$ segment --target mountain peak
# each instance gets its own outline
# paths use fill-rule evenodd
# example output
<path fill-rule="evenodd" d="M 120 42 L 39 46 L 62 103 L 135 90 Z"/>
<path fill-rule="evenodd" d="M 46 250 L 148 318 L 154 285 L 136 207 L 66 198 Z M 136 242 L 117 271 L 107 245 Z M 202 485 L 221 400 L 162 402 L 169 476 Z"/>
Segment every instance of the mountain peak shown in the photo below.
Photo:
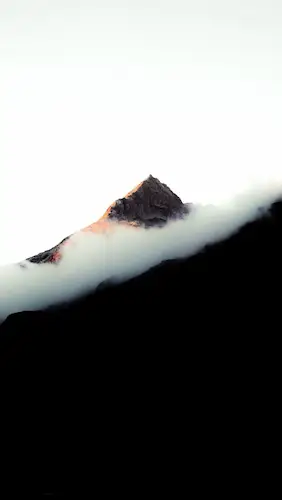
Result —
<path fill-rule="evenodd" d="M 117 221 L 122 221 L 147 227 L 156 226 L 161 226 L 171 219 L 181 217 L 189 212 L 188 206 L 183 204 L 181 200 L 166 184 L 162 183 L 156 178 L 149 174 L 149 177 L 139 184 L 123 198 L 117 200 L 114 204 L 110 206 L 105 215 L 108 218 Z"/>
<path fill-rule="evenodd" d="M 161 227 L 171 220 L 183 217 L 190 212 L 190 204 L 184 204 L 178 196 L 166 185 L 150 174 L 145 180 L 140 183 L 123 197 L 117 200 L 110 205 L 102 217 L 95 222 L 84 228 L 80 231 L 102 232 L 108 228 L 112 222 L 135 227 Z M 61 246 L 67 244 L 70 236 L 68 236 L 61 242 L 51 249 L 41 253 L 28 259 L 31 262 L 37 263 L 54 262 L 60 260 L 61 254 L 60 250 Z"/>

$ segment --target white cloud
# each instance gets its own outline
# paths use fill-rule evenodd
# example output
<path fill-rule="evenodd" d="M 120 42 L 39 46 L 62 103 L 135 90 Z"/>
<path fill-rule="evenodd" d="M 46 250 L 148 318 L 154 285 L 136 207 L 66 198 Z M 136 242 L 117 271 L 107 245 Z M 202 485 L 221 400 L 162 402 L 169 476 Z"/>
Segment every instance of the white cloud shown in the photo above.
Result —
<path fill-rule="evenodd" d="M 161 229 L 153 228 L 147 230 L 113 226 L 114 230 L 104 234 L 80 233 L 73 236 L 70 244 L 64 247 L 62 259 L 58 265 L 50 264 L 37 265 L 25 262 L 26 268 L 13 265 L 0 267 L 0 320 L 4 319 L 8 314 L 23 310 L 34 310 L 78 296 L 82 293 L 94 289 L 104 280 L 110 279 L 121 281 L 140 274 L 164 260 L 192 255 L 205 245 L 222 239 L 238 229 L 242 224 L 256 217 L 258 208 L 262 206 L 266 207 L 278 196 L 282 196 L 282 184 L 271 183 L 266 187 L 257 186 L 238 195 L 228 202 L 215 205 L 197 205 L 189 215 L 183 220 L 171 222 Z"/>

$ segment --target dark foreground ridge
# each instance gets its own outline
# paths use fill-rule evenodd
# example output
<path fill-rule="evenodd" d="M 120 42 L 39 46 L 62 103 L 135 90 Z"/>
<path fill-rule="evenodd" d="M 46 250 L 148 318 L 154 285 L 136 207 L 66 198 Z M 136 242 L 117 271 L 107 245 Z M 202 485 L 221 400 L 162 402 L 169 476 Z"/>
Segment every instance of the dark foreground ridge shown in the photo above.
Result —
<path fill-rule="evenodd" d="M 13 314 L 0 326 L 0 356 L 3 415 L 2 434 L 7 440 L 5 451 L 5 466 L 12 474 L 11 488 L 24 488 L 23 483 L 41 491 L 82 491 L 86 486 L 96 493 L 102 488 L 104 495 L 120 492 L 130 499 L 138 493 L 165 491 L 178 498 L 187 482 L 187 466 L 194 478 L 202 479 L 203 455 L 208 462 L 204 482 L 219 488 L 228 478 L 233 490 L 240 480 L 226 457 L 231 449 L 244 450 L 247 424 L 248 446 L 255 450 L 257 446 L 257 435 L 261 435 L 260 406 L 253 414 L 252 405 L 271 392 L 272 384 L 266 384 L 265 379 L 276 379 L 275 344 L 280 329 L 281 299 L 275 288 L 281 284 L 282 226 L 282 201 L 277 201 L 257 220 L 244 226 L 233 236 L 187 259 L 165 262 L 140 276 L 118 285 L 107 284 L 77 301 L 44 311 Z M 160 211 L 151 219 L 148 211 L 139 206 L 131 220 L 164 220 L 182 206 L 176 197 L 172 208 L 160 204 Z M 109 211 L 121 218 L 133 211 L 124 199 Z M 240 468 L 244 462 L 245 454 L 243 450 L 240 457 Z M 197 491 L 205 487 L 197 481 Z M 220 477 L 214 473 L 220 467 Z M 188 465 L 186 454 L 192 458 Z M 250 474 L 249 461 L 246 467 Z"/>

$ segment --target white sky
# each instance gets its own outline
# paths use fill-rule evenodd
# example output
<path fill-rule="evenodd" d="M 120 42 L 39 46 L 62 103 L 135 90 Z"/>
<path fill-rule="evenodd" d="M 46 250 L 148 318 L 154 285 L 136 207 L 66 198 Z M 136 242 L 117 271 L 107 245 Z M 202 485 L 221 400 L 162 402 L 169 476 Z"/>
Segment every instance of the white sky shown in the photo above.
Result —
<path fill-rule="evenodd" d="M 219 201 L 259 179 L 281 178 L 282 84 L 282 0 L 111 0 L 0 0 L 0 264 L 21 260 L 55 244 L 67 235 L 97 219 L 114 199 L 122 196 L 151 173 L 170 186 L 185 201 Z"/>

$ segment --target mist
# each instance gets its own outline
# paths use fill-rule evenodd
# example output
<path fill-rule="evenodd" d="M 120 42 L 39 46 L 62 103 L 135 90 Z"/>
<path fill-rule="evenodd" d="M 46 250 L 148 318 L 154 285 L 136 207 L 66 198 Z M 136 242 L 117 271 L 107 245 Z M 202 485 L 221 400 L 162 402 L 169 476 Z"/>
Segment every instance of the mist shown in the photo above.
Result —
<path fill-rule="evenodd" d="M 113 222 L 105 233 L 80 232 L 72 236 L 69 244 L 62 248 L 62 257 L 58 264 L 33 264 L 28 261 L 21 262 L 21 267 L 17 264 L 0 267 L 0 321 L 4 320 L 9 314 L 25 310 L 36 310 L 78 297 L 85 293 L 96 289 L 99 284 L 106 280 L 110 280 L 114 283 L 120 282 L 140 274 L 165 260 L 191 256 L 205 246 L 228 237 L 244 224 L 260 215 L 263 208 L 267 211 L 270 204 L 282 195 L 282 184 L 269 183 L 267 187 L 258 185 L 234 197 L 230 201 L 213 205 L 195 205 L 190 213 L 182 220 L 168 222 L 165 227 L 145 229 L 121 226 Z"/>

